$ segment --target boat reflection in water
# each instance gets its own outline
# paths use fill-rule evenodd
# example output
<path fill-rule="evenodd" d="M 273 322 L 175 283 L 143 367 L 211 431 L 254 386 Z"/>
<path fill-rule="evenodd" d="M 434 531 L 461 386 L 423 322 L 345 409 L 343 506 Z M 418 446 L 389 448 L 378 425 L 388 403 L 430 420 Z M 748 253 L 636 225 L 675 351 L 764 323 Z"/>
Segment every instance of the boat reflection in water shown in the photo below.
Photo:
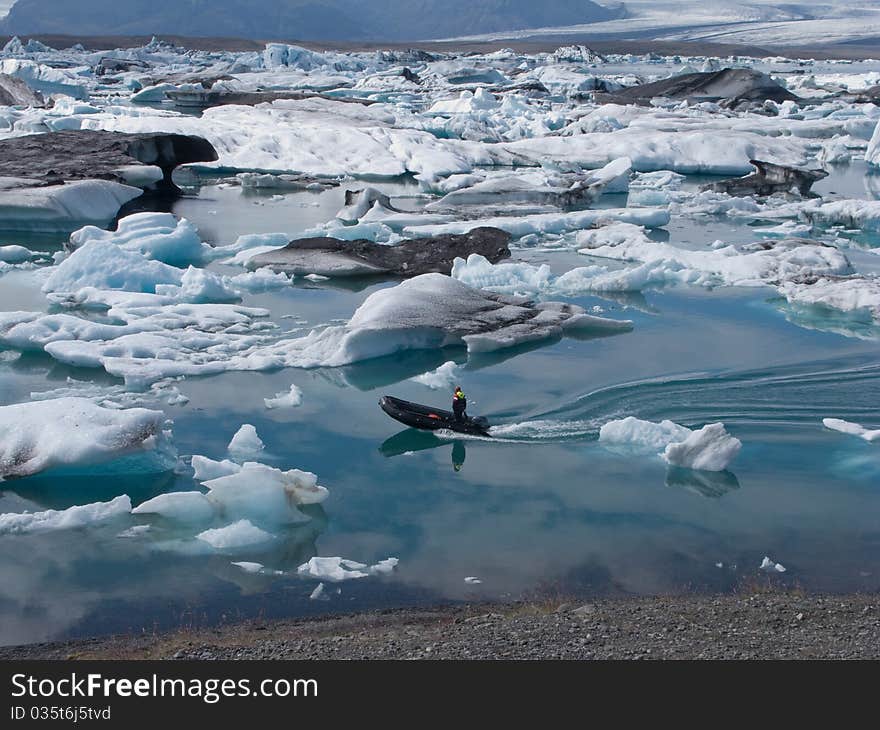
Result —
<path fill-rule="evenodd" d="M 450 441 L 446 439 L 441 439 L 432 433 L 416 429 L 405 429 L 390 437 L 380 445 L 379 451 L 388 458 L 445 446 L 452 444 L 452 461 L 454 472 L 460 472 L 466 460 L 466 447 L 463 440 Z"/>

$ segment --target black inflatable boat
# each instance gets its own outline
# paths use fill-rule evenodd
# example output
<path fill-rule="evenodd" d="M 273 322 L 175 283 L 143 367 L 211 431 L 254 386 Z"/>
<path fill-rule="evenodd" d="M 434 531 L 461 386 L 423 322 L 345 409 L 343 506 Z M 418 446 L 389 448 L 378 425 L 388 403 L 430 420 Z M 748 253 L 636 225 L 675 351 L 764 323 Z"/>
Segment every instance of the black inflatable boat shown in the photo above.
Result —
<path fill-rule="evenodd" d="M 490 425 L 487 419 L 483 417 L 469 417 L 463 421 L 458 421 L 452 412 L 406 401 L 389 396 L 384 396 L 379 400 L 379 405 L 385 413 L 394 419 L 408 426 L 419 429 L 430 430 L 448 429 L 456 432 L 487 436 Z"/>

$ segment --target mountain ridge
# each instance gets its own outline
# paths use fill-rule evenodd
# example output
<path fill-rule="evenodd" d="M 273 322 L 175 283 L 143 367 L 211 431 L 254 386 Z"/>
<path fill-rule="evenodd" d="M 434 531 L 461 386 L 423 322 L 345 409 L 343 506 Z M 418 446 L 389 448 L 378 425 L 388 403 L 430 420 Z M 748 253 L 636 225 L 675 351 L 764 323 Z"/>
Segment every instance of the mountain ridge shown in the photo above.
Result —
<path fill-rule="evenodd" d="M 416 41 L 470 34 L 595 22 L 621 17 L 626 12 L 623 7 L 608 8 L 587 0 L 546 0 L 539 4 L 526 0 L 413 0 L 403 4 L 396 0 L 124 0 L 18 0 L 4 19 L 0 20 L 0 33 L 24 35 L 41 33 L 123 35 L 173 34 L 200 37 L 233 37 L 281 40 L 359 40 Z"/>

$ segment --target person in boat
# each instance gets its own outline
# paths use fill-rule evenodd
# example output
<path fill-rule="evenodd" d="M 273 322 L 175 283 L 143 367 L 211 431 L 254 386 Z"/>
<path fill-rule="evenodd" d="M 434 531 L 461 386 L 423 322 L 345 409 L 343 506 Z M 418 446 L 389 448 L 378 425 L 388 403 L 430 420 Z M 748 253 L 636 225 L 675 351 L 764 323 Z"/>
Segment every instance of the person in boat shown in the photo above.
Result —
<path fill-rule="evenodd" d="M 467 400 L 465 395 L 460 386 L 456 386 L 453 397 L 453 412 L 457 422 L 464 422 L 467 418 L 466 412 Z"/>

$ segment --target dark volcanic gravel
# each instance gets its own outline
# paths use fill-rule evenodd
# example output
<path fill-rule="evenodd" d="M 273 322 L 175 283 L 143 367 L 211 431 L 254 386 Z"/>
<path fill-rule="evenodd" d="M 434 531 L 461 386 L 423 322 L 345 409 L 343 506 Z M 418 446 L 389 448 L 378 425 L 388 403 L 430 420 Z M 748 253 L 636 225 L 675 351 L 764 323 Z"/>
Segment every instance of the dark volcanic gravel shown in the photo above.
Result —
<path fill-rule="evenodd" d="M 118 637 L 0 649 L 0 659 L 585 659 L 880 659 L 880 596 L 809 596 L 785 593 L 758 593 L 749 595 L 657 597 L 577 603 L 527 603 L 387 611 L 317 619 L 238 624 L 211 630 L 133 637 Z"/>

